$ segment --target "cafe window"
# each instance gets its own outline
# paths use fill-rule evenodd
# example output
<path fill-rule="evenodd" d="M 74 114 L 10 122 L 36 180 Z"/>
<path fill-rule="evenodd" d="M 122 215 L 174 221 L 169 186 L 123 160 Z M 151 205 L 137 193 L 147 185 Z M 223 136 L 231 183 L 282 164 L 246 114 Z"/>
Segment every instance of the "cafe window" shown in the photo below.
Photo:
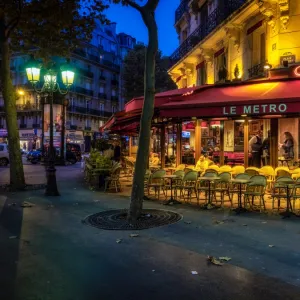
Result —
<path fill-rule="evenodd" d="M 197 72 L 197 86 L 199 86 L 203 85 L 207 83 L 207 79 L 206 66 L 205 62 L 203 62 L 196 66 Z"/>
<path fill-rule="evenodd" d="M 225 48 L 221 49 L 217 52 L 215 54 L 215 81 L 217 82 L 226 80 L 228 76 L 227 65 L 227 54 Z"/>
<path fill-rule="evenodd" d="M 196 122 L 193 121 L 189 122 L 184 122 L 182 125 L 182 163 L 184 163 L 190 165 L 195 164 L 195 160 L 194 156 L 195 152 L 195 123 Z"/>
<path fill-rule="evenodd" d="M 203 154 L 213 160 L 217 163 L 220 149 L 220 121 L 202 121 L 201 124 L 201 146 L 202 144 L 201 154 Z"/>

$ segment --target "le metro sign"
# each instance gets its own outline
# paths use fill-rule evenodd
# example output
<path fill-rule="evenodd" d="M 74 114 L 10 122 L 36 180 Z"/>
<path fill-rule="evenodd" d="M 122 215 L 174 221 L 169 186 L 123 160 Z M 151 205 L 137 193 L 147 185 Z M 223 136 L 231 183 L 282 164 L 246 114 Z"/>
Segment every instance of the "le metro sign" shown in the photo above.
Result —
<path fill-rule="evenodd" d="M 284 113 L 288 111 L 288 105 L 283 103 L 279 104 L 258 104 L 254 105 L 234 106 L 229 106 L 223 107 L 223 115 L 232 115 L 230 116 L 236 115 L 240 115 L 247 114 L 245 115 L 275 114 L 279 114 Z"/>

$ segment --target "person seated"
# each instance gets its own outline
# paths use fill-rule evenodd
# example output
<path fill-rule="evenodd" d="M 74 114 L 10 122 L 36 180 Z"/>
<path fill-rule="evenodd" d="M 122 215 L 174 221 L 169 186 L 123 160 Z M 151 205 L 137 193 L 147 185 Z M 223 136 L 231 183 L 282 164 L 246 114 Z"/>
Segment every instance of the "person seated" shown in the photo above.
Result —
<path fill-rule="evenodd" d="M 159 163 L 159 159 L 158 154 L 154 153 L 152 153 L 150 158 L 149 163 L 151 165 L 158 165 Z"/>
<path fill-rule="evenodd" d="M 202 173 L 207 169 L 209 164 L 209 160 L 204 157 L 206 156 L 202 155 L 201 155 L 196 165 L 195 170 L 198 171 Z"/>

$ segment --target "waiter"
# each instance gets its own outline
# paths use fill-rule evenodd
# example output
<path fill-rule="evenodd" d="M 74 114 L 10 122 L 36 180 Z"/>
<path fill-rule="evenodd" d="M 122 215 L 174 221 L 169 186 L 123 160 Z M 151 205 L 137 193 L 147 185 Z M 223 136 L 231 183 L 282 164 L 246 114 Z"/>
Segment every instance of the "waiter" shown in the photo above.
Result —
<path fill-rule="evenodd" d="M 252 156 L 252 165 L 255 167 L 260 168 L 261 166 L 262 145 L 262 133 L 263 132 L 259 131 L 250 139 L 249 144 L 249 151 L 251 152 Z"/>

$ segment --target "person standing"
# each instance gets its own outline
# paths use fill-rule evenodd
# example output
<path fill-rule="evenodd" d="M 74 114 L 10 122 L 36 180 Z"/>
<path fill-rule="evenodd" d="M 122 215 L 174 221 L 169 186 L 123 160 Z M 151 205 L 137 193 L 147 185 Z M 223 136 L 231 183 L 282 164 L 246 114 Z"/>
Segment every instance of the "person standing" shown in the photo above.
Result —
<path fill-rule="evenodd" d="M 113 157 L 114 161 L 115 161 L 119 162 L 121 157 L 121 148 L 119 144 L 119 142 L 115 142 L 114 153 Z"/>
<path fill-rule="evenodd" d="M 252 158 L 252 165 L 255 167 L 260 168 L 261 166 L 262 145 L 262 133 L 263 132 L 259 131 L 250 139 L 249 144 L 249 151 L 251 152 Z"/>
<path fill-rule="evenodd" d="M 263 165 L 265 166 L 269 164 L 270 164 L 270 139 L 271 135 L 270 134 L 270 130 L 268 130 L 268 134 L 267 138 L 263 140 L 262 146 L 263 156 Z"/>
<path fill-rule="evenodd" d="M 285 138 L 285 140 L 283 144 L 282 143 L 282 147 L 284 150 L 285 154 L 285 158 L 290 159 L 294 159 L 294 141 L 293 137 L 290 132 L 284 132 Z"/>

